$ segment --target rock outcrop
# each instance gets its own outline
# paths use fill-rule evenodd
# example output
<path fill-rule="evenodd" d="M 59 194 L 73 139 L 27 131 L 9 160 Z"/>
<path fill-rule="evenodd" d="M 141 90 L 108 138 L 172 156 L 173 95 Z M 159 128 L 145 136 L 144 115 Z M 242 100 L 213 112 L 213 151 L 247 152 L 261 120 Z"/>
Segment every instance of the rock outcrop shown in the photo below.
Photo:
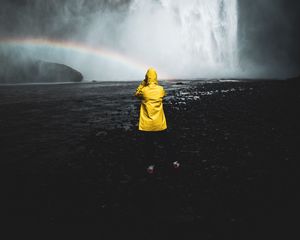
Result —
<path fill-rule="evenodd" d="M 6 84 L 15 83 L 43 83 L 66 82 L 78 82 L 82 81 L 83 77 L 81 73 L 74 69 L 68 66 L 61 64 L 31 59 L 23 60 L 21 61 L 17 59 L 7 58 L 1 59 L 0 68 L 0 83 L 8 83 Z"/>

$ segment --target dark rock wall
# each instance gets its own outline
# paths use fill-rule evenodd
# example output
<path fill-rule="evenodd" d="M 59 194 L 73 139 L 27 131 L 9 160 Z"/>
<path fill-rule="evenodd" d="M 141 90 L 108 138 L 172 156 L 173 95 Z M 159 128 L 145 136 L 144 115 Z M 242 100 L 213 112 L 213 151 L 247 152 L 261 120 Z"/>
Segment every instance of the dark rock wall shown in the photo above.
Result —
<path fill-rule="evenodd" d="M 78 82 L 82 81 L 83 77 L 81 73 L 70 67 L 62 64 L 46 62 L 42 61 L 29 59 L 24 62 L 20 62 L 17 60 L 13 60 L 9 58 L 1 59 L 0 70 L 0 83 L 41 83 L 64 82 Z"/>

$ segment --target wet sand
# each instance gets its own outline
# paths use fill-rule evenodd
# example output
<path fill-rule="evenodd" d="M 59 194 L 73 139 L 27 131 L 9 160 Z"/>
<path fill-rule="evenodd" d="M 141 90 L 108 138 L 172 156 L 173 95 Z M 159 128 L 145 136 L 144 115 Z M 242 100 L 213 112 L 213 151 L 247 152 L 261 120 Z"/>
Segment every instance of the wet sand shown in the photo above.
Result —
<path fill-rule="evenodd" d="M 168 93 L 164 103 L 172 152 L 166 152 L 165 145 L 157 146 L 157 154 L 161 163 L 153 176 L 147 176 L 143 163 L 146 159 L 143 149 L 143 136 L 137 129 L 139 101 L 132 96 L 138 82 L 114 83 L 0 86 L 1 177 L 3 209 L 2 219 L 11 224 L 33 222 L 52 223 L 97 224 L 100 230 L 114 229 L 115 234 L 144 234 L 146 240 L 174 234 L 185 239 L 195 236 L 205 239 L 265 239 L 280 230 L 285 236 L 289 234 L 288 228 L 292 227 L 295 203 L 295 194 L 297 190 L 295 160 L 299 159 L 298 143 L 299 129 L 299 81 L 234 81 L 230 82 L 216 81 L 170 81 L 162 82 Z M 169 164 L 170 159 L 180 161 L 181 167 L 175 170 Z"/>

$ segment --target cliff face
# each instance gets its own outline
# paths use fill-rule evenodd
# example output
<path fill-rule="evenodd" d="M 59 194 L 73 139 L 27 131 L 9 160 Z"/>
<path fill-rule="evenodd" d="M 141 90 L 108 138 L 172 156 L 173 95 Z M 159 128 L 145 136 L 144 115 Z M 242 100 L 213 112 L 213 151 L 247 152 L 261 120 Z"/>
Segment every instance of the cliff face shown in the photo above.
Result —
<path fill-rule="evenodd" d="M 26 61 L 18 61 L 18 59 L 4 58 L 6 59 L 1 59 L 0 68 L 0 83 L 43 83 L 66 82 L 78 82 L 82 81 L 83 77 L 81 73 L 70 67 L 62 64 L 47 62 L 36 60 L 30 59 Z"/>
<path fill-rule="evenodd" d="M 39 61 L 37 63 L 39 71 L 38 75 L 40 79 L 43 79 L 43 81 L 50 82 L 78 82 L 82 81 L 83 77 L 81 73 L 78 71 L 68 66 L 61 64 L 47 62 Z"/>

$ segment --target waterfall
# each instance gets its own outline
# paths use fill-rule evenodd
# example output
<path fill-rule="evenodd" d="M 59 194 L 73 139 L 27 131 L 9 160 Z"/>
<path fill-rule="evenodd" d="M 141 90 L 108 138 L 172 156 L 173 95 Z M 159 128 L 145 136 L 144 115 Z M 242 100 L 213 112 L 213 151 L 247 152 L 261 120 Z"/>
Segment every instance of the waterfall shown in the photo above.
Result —
<path fill-rule="evenodd" d="M 217 72 L 232 72 L 236 70 L 238 66 L 238 11 L 237 0 L 150 0 L 134 0 L 131 5 L 128 22 L 131 32 L 130 37 L 140 39 L 128 48 L 135 51 L 148 62 L 156 64 L 167 71 L 175 71 L 177 75 L 184 73 L 190 77 L 194 75 L 201 76 L 211 75 Z M 145 52 L 144 48 L 152 48 L 152 53 Z M 143 29 L 151 29 L 151 35 Z M 145 19 L 152 19 L 148 21 Z"/>
<path fill-rule="evenodd" d="M 240 72 L 239 68 L 238 43 L 238 8 L 237 0 L 127 0 L 124 8 L 111 8 L 94 12 L 78 21 L 81 26 L 79 32 L 69 37 L 71 41 L 74 36 L 76 44 L 60 41 L 48 40 L 46 44 L 33 39 L 32 44 L 25 44 L 25 41 L 17 41 L 22 48 L 16 50 L 23 53 L 46 61 L 63 63 L 83 73 L 85 79 L 110 80 L 137 80 L 143 77 L 147 68 L 151 66 L 157 69 L 159 78 L 183 78 L 187 79 L 204 78 L 216 78 L 237 76 Z M 121 1 L 106 1 L 110 3 Z"/>

